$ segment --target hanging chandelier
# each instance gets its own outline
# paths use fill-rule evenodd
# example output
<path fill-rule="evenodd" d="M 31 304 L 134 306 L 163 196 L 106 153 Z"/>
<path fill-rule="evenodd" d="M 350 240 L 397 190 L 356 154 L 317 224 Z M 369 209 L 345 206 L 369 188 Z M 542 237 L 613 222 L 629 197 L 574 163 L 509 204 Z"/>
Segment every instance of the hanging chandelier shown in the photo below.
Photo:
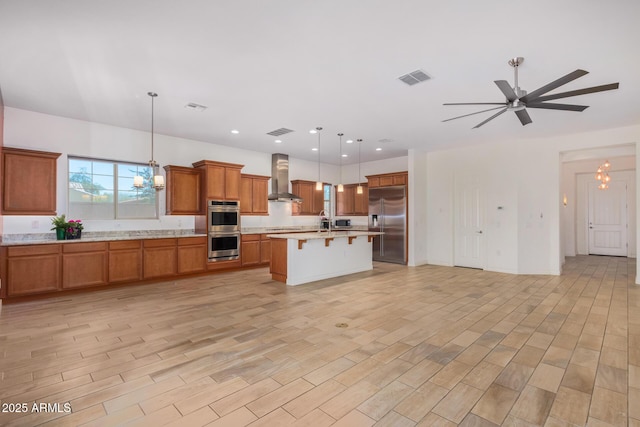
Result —
<path fill-rule="evenodd" d="M 156 92 L 149 92 L 147 93 L 151 98 L 151 160 L 148 162 L 152 177 L 151 181 L 151 185 L 157 192 L 165 188 L 164 176 L 160 174 L 158 165 L 154 158 L 154 98 L 158 96 Z M 134 187 L 139 188 L 143 188 L 145 184 L 142 176 L 136 175 L 138 176 L 134 176 Z"/>
<path fill-rule="evenodd" d="M 611 179 L 608 173 L 611 165 L 608 160 L 604 160 L 606 162 L 599 166 L 596 172 L 595 179 L 601 181 L 597 188 L 603 190 L 608 189 L 608 184 Z"/>

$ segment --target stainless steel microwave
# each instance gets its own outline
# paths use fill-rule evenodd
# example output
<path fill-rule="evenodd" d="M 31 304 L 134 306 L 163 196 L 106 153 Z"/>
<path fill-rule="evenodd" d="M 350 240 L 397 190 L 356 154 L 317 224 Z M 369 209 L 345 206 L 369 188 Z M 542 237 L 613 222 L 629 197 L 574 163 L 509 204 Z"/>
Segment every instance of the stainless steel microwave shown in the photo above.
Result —
<path fill-rule="evenodd" d="M 209 233 L 224 232 L 240 232 L 240 209 L 238 201 L 222 201 L 210 200 L 208 203 L 208 225 Z"/>

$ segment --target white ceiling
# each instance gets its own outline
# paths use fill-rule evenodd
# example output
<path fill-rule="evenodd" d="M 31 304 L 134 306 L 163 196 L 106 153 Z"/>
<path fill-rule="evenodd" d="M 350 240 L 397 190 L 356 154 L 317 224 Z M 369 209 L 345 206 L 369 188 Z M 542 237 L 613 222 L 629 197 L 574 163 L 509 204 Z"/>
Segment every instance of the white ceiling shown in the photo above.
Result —
<path fill-rule="evenodd" d="M 0 89 L 6 106 L 140 130 L 150 130 L 150 91 L 157 92 L 154 130 L 158 133 L 271 153 L 276 152 L 315 161 L 318 155 L 310 150 L 319 140 L 307 131 L 322 125 L 321 161 L 339 164 L 339 131 L 347 138 L 363 138 L 362 161 L 402 156 L 411 148 L 435 150 L 499 140 L 516 140 L 630 125 L 640 123 L 640 57 L 638 53 L 640 0 L 560 0 L 392 0 L 0 0 Z M 514 113 L 507 112 L 477 130 L 471 128 L 493 113 L 484 113 L 442 124 L 442 120 L 489 107 L 443 106 L 444 102 L 502 102 L 504 98 L 493 80 L 513 81 L 513 71 L 506 61 L 515 56 L 526 57 L 520 69 L 520 86 L 529 92 L 580 67 L 591 73 L 555 90 L 561 92 L 620 81 L 620 89 L 559 101 L 591 106 L 583 112 L 528 110 L 534 122 L 523 128 Z M 410 87 L 397 78 L 418 69 L 425 71 L 433 79 Z M 294 130 L 277 145 L 267 132 L 283 127 Z M 349 156 L 343 163 L 357 162 L 357 144 L 343 146 Z M 209 107 L 202 113 L 183 108 L 189 101 Z"/>

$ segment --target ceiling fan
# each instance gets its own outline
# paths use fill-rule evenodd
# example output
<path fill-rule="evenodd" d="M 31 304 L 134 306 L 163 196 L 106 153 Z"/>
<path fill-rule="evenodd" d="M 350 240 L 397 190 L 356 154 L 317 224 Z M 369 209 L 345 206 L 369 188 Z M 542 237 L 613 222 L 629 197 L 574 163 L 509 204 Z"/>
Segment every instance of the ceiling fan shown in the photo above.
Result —
<path fill-rule="evenodd" d="M 515 83 L 513 89 L 506 80 L 499 80 L 493 81 L 506 97 L 506 102 L 447 103 L 442 105 L 498 105 L 500 106 L 444 120 L 445 122 L 494 110 L 500 110 L 492 116 L 476 125 L 474 129 L 483 125 L 507 111 L 513 111 L 521 122 L 523 126 L 533 122 L 526 109 L 531 108 L 571 111 L 581 112 L 589 106 L 569 104 L 547 103 L 546 101 L 604 91 L 612 90 L 619 88 L 619 83 L 614 83 L 543 96 L 543 95 L 589 73 L 584 70 L 578 69 L 528 94 L 518 86 L 518 68 L 524 61 L 524 57 L 517 57 L 509 60 L 508 64 L 514 68 L 514 77 Z"/>

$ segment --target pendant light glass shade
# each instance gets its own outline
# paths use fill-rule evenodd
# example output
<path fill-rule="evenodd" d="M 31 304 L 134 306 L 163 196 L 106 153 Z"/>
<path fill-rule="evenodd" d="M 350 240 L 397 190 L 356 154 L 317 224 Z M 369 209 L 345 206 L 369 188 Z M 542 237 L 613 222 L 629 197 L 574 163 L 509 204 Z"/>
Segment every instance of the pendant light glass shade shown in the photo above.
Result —
<path fill-rule="evenodd" d="M 158 96 L 157 93 L 152 92 L 148 92 L 148 96 L 151 96 L 151 159 L 148 163 L 152 177 L 150 185 L 158 191 L 164 189 L 165 185 L 164 176 L 160 174 L 158 165 L 153 158 L 154 156 L 154 98 Z M 143 188 L 145 184 L 143 176 L 135 175 L 133 186 L 136 188 Z"/>
<path fill-rule="evenodd" d="M 320 132 L 322 129 L 322 127 L 316 127 L 316 129 L 318 136 L 318 179 L 316 183 L 316 190 L 318 191 L 322 191 L 324 185 L 320 178 Z"/>
<path fill-rule="evenodd" d="M 358 185 L 356 191 L 357 194 L 363 194 L 363 188 L 361 184 L 360 185 L 361 171 L 361 147 L 362 139 L 357 139 L 358 147 Z"/>
<path fill-rule="evenodd" d="M 342 183 L 342 139 L 343 133 L 338 133 L 339 138 L 340 156 L 340 181 L 338 185 L 337 186 L 337 192 L 341 193 L 344 192 L 344 187 Z"/>

